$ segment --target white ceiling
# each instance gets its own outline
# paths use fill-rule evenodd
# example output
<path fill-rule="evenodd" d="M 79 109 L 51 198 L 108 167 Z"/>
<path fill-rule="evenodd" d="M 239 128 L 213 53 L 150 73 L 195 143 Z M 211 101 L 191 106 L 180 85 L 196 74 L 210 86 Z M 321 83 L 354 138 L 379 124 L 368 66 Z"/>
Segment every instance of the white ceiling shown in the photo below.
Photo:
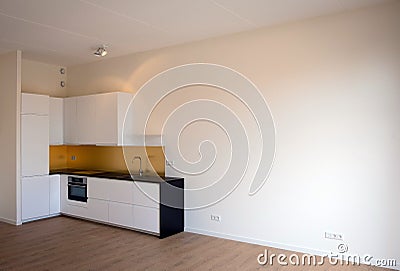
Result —
<path fill-rule="evenodd" d="M 109 57 L 119 56 L 132 53 L 248 30 L 265 26 L 338 12 L 387 2 L 390 0 L 0 0 L 0 53 L 18 49 L 22 50 L 24 58 L 60 65 L 69 66 L 97 60 L 93 54 L 94 50 L 102 44 L 107 44 L 109 48 Z"/>

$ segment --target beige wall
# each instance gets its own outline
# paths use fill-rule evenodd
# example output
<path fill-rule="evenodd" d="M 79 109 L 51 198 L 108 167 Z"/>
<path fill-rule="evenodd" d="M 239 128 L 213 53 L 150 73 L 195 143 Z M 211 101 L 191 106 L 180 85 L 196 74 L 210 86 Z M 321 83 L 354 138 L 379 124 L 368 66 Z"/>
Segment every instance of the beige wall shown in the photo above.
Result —
<path fill-rule="evenodd" d="M 64 67 L 23 59 L 22 62 L 22 92 L 24 92 L 48 95 L 54 97 L 66 97 L 66 87 L 61 87 L 61 81 L 66 81 L 67 74 L 61 74 L 60 69 L 62 68 L 67 69 Z"/>
<path fill-rule="evenodd" d="M 1 174 L 0 179 L 0 221 L 16 224 L 21 224 L 20 185 L 20 107 L 21 85 L 21 51 L 14 52 L 0 55 L 0 129 L 1 155 L 0 170 Z"/>
<path fill-rule="evenodd" d="M 255 196 L 249 197 L 247 193 L 251 180 L 251 173 L 257 166 L 255 159 L 250 156 L 249 171 L 237 189 L 224 200 L 210 207 L 186 212 L 186 230 L 308 252 L 322 253 L 337 252 L 338 241 L 324 239 L 324 231 L 342 233 L 351 253 L 368 254 L 378 258 L 395 258 L 400 263 L 400 234 L 399 199 L 400 129 L 400 2 L 279 26 L 117 58 L 106 58 L 102 61 L 68 68 L 68 96 L 114 91 L 136 92 L 145 82 L 160 72 L 175 66 L 195 62 L 208 62 L 223 65 L 242 73 L 257 85 L 270 107 L 276 126 L 276 159 L 269 180 Z M 166 116 L 185 102 L 201 98 L 215 99 L 240 112 L 241 107 L 224 93 L 207 88 L 193 88 L 196 90 L 176 92 L 165 99 L 158 109 L 159 114 L 153 125 L 164 123 Z M 166 154 L 173 160 L 184 154 L 189 161 L 199 160 L 199 142 L 210 136 L 216 135 L 215 142 L 226 144 L 219 132 L 214 133 L 209 125 L 203 123 L 180 141 L 181 153 L 172 152 L 170 146 L 177 142 L 166 141 Z M 226 165 L 223 160 L 216 169 L 215 175 L 186 176 L 186 185 L 190 187 L 217 177 Z M 210 214 L 222 215 L 221 223 L 210 221 Z M 166 167 L 166 174 L 175 175 L 182 174 Z M 250 150 L 256 152 L 258 148 L 250 141 Z M 225 150 L 220 156 L 229 157 Z M 221 151 L 230 147 L 222 145 Z"/>

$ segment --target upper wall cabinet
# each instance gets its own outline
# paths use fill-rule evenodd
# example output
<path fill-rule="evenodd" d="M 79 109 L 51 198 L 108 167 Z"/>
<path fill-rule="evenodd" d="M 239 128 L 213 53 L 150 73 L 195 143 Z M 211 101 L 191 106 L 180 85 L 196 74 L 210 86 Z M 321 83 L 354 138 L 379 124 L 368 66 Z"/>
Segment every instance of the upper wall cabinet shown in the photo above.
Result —
<path fill-rule="evenodd" d="M 21 112 L 22 115 L 30 114 L 35 115 L 49 115 L 49 96 L 43 95 L 24 93 L 22 93 L 22 97 Z"/>
<path fill-rule="evenodd" d="M 75 145 L 73 144 L 78 144 L 77 131 L 78 127 L 77 122 L 77 97 L 73 97 L 69 98 L 65 98 L 64 101 L 64 143 L 66 144 Z"/>
<path fill-rule="evenodd" d="M 122 145 L 122 134 L 124 123 L 125 115 L 129 105 L 132 98 L 132 94 L 120 92 L 115 92 L 113 93 L 108 93 L 96 95 L 96 144 L 101 145 Z"/>
<path fill-rule="evenodd" d="M 64 129 L 63 124 L 64 123 L 63 116 L 64 103 L 62 98 L 55 98 L 51 97 L 50 99 L 49 124 L 50 128 L 50 132 L 49 137 L 50 145 L 62 145 L 64 142 L 64 138 L 63 133 Z"/>
<path fill-rule="evenodd" d="M 77 145 L 122 145 L 122 131 L 126 112 L 132 97 L 132 94 L 121 92 L 108 93 L 76 97 L 64 98 L 64 141 L 66 144 Z"/>
<path fill-rule="evenodd" d="M 64 99 L 64 140 L 66 144 L 77 145 L 79 144 L 84 145 L 92 145 L 96 144 L 96 95 L 91 95 L 89 96 L 72 97 Z"/>
<path fill-rule="evenodd" d="M 96 128 L 96 95 L 77 97 L 76 101 L 77 103 L 76 107 L 77 121 L 77 139 L 78 143 L 83 145 L 96 144 L 96 135 L 98 132 Z"/>

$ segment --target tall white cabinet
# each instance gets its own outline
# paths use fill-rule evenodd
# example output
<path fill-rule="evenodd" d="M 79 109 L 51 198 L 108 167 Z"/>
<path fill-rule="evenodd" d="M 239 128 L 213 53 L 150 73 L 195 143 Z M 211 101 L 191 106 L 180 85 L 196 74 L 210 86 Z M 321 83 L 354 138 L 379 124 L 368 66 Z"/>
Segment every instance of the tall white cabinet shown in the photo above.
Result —
<path fill-rule="evenodd" d="M 59 213 L 59 186 L 59 178 L 58 181 L 58 191 L 56 191 L 57 187 L 57 181 L 53 179 L 50 182 L 49 169 L 49 117 L 50 103 L 49 96 L 23 93 L 22 96 L 21 119 L 21 164 L 22 220 L 24 222 L 40 218 Z"/>
<path fill-rule="evenodd" d="M 44 95 L 29 94 L 23 93 L 22 96 L 21 129 L 21 174 L 23 177 L 45 175 L 49 173 L 49 97 Z"/>
<path fill-rule="evenodd" d="M 21 158 L 22 156 L 21 165 L 21 176 L 35 176 L 49 174 L 49 120 L 48 115 L 37 115 L 29 114 L 27 115 L 21 115 Z"/>

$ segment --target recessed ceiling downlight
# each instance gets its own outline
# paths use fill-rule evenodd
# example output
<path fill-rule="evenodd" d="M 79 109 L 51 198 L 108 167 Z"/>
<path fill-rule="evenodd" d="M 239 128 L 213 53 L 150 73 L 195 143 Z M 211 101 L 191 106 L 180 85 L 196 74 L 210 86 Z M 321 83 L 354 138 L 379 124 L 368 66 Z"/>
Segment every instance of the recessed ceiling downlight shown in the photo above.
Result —
<path fill-rule="evenodd" d="M 106 49 L 107 46 L 105 45 L 103 45 L 97 49 L 94 53 L 95 56 L 99 57 L 103 57 L 107 55 L 108 53 Z"/>

